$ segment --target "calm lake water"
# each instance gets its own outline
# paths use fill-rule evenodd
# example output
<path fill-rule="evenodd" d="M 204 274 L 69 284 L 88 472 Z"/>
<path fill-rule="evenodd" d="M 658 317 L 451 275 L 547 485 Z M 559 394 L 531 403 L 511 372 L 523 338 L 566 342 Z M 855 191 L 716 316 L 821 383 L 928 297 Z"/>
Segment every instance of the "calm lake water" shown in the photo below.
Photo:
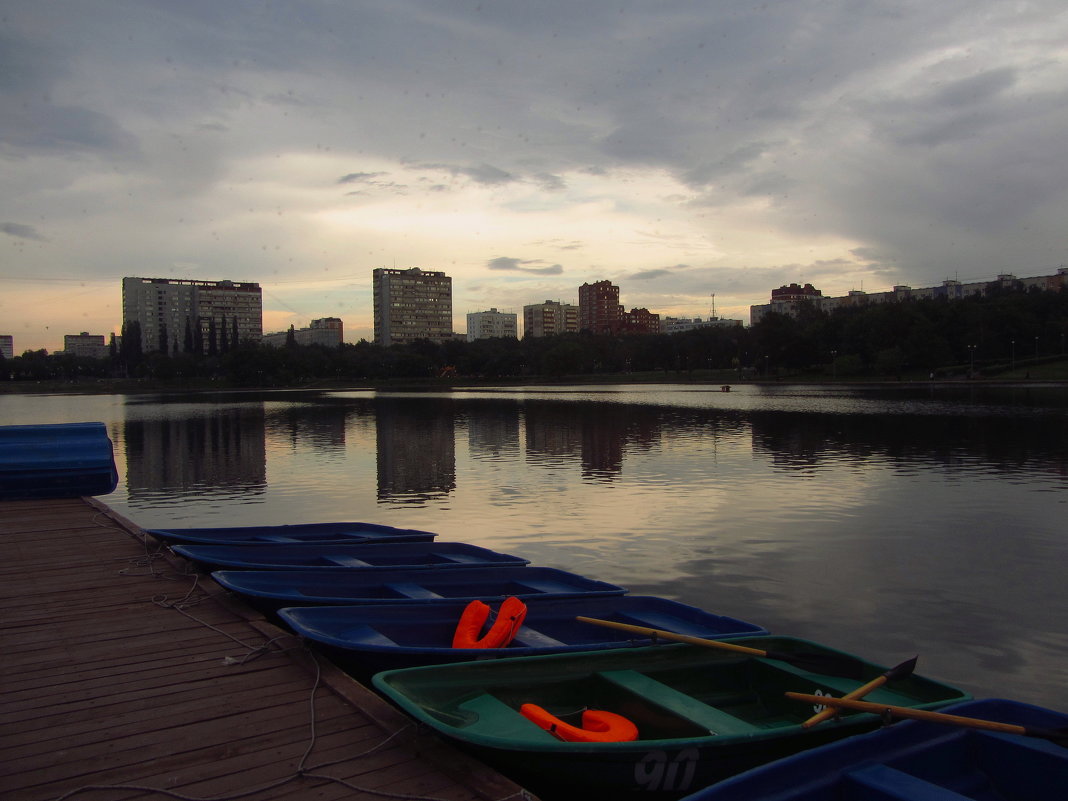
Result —
<path fill-rule="evenodd" d="M 775 633 L 810 638 L 890 665 L 919 653 L 919 671 L 982 696 L 1002 696 L 1068 710 L 1068 449 L 1068 388 L 1049 386 L 987 388 L 937 386 L 854 389 L 838 387 L 740 386 L 732 390 L 679 385 L 503 389 L 448 393 L 286 392 L 167 396 L 0 396 L 0 424 L 104 421 L 115 445 L 121 485 L 103 501 L 144 527 L 242 525 L 357 520 L 436 531 L 440 540 L 461 540 L 524 556 L 536 564 L 562 568 L 762 624 Z"/>

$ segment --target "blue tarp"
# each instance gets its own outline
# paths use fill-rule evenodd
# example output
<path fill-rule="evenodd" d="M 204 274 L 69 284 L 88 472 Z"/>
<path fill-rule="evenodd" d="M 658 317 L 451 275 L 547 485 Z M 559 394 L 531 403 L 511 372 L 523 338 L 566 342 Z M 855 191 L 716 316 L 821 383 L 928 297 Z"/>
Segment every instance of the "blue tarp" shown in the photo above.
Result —
<path fill-rule="evenodd" d="M 108 494 L 115 489 L 118 479 L 111 440 L 103 422 L 10 426 L 0 426 L 0 500 L 36 498 L 66 498 Z"/>

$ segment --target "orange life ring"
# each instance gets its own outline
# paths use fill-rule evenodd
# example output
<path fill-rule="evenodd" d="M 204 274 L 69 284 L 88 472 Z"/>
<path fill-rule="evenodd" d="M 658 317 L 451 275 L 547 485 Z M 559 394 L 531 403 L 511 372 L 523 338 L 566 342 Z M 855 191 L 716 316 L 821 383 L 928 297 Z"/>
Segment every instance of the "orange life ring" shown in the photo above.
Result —
<path fill-rule="evenodd" d="M 621 715 L 603 710 L 583 710 L 581 728 L 568 724 L 536 704 L 527 703 L 520 707 L 520 713 L 541 728 L 568 742 L 627 742 L 637 740 L 639 731 L 634 723 Z"/>
<path fill-rule="evenodd" d="M 505 647 L 514 639 L 526 616 L 527 606 L 517 598 L 509 597 L 502 603 L 495 621 L 485 636 L 479 636 L 491 610 L 490 606 L 478 600 L 471 601 L 464 610 L 455 630 L 452 644 L 452 648 L 498 648 Z"/>

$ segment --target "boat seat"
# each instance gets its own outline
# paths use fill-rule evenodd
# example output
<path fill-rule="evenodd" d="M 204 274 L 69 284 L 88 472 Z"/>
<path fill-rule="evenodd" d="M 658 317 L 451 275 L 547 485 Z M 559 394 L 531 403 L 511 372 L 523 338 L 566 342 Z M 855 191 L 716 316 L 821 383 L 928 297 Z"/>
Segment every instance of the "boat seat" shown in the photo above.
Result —
<path fill-rule="evenodd" d="M 635 670 L 610 670 L 597 673 L 603 678 L 672 713 L 690 721 L 714 734 L 731 735 L 749 734 L 758 731 L 759 727 L 704 703 L 686 694 L 672 688 Z"/>
<path fill-rule="evenodd" d="M 509 739 L 514 738 L 537 743 L 542 742 L 558 743 L 557 738 L 530 721 L 516 710 L 488 693 L 482 693 L 474 698 L 464 702 L 456 707 L 461 711 L 477 718 L 468 725 L 459 727 L 477 731 L 481 730 L 491 734 L 495 738 Z"/>
<path fill-rule="evenodd" d="M 415 599 L 442 599 L 444 596 L 427 589 L 422 585 L 410 582 L 394 582 L 383 585 L 404 597 Z"/>
<path fill-rule="evenodd" d="M 362 624 L 343 631 L 344 636 L 358 642 L 362 646 L 374 646 L 397 647 L 399 643 L 385 635 L 377 629 L 369 625 Z"/>
<path fill-rule="evenodd" d="M 340 566 L 353 567 L 371 567 L 370 563 L 351 556 L 333 555 L 326 555 L 324 558 L 328 561 L 332 562 Z"/>
<path fill-rule="evenodd" d="M 768 665 L 781 672 L 804 678 L 807 682 L 815 682 L 826 690 L 832 690 L 839 695 L 844 695 L 856 689 L 859 684 L 858 680 L 821 674 L 816 674 L 778 660 L 766 659 Z M 885 686 L 875 691 L 884 693 L 892 687 Z M 864 700 L 872 700 L 870 697 Z"/>
<path fill-rule="evenodd" d="M 512 646 L 529 647 L 556 647 L 568 645 L 563 642 L 534 629 L 532 629 L 524 625 L 519 630 L 512 642 Z"/>
<path fill-rule="evenodd" d="M 631 613 L 616 613 L 615 618 L 622 622 L 647 628 L 664 630 L 682 634 L 688 634 L 707 637 L 707 628 L 699 626 L 690 626 L 690 632 L 677 615 L 669 613 L 659 612 L 650 609 Z M 661 642 L 671 642 L 662 638 L 640 634 L 635 634 L 633 639 L 654 640 Z"/>
<path fill-rule="evenodd" d="M 879 764 L 874 764 L 846 773 L 848 784 L 855 786 L 850 791 L 843 794 L 842 799 L 862 798 L 866 801 L 972 801 L 972 797 L 963 795 L 910 774 Z"/>

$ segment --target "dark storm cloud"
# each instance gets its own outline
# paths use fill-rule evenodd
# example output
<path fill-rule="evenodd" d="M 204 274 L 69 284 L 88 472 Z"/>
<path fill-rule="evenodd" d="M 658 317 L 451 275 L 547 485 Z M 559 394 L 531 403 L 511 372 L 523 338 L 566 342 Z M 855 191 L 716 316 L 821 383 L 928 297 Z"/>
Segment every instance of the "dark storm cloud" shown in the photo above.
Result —
<path fill-rule="evenodd" d="M 532 267 L 527 265 L 545 264 L 542 260 L 524 260 L 508 257 L 497 257 L 487 262 L 487 268 L 496 271 L 516 272 L 533 275 L 557 275 L 563 273 L 563 267 L 559 264 L 542 267 Z"/>

